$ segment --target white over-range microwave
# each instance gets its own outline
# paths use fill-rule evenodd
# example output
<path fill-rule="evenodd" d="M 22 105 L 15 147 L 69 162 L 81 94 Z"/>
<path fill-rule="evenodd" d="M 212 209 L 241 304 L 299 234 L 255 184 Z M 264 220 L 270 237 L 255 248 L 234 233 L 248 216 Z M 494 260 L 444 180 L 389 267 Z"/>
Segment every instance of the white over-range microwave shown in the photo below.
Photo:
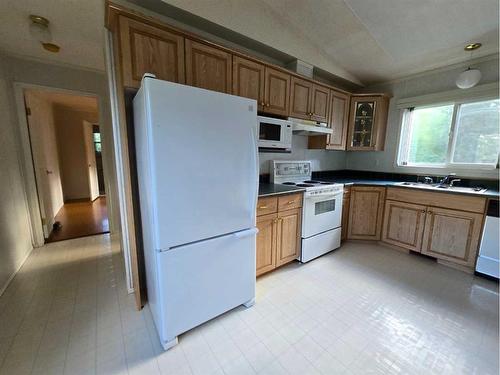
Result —
<path fill-rule="evenodd" d="M 292 125 L 291 121 L 261 116 L 258 116 L 258 146 L 260 151 L 275 151 L 290 152 L 292 144 Z"/>

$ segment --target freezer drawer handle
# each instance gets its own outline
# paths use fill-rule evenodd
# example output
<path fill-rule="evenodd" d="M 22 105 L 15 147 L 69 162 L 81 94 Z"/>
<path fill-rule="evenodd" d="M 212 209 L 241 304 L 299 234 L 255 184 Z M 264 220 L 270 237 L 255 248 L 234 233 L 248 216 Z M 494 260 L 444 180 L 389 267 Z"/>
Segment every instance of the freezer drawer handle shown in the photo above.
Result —
<path fill-rule="evenodd" d="M 250 228 L 250 229 L 237 232 L 236 231 L 233 235 L 237 238 L 242 238 L 255 235 L 258 233 L 258 229 L 256 228 Z"/>

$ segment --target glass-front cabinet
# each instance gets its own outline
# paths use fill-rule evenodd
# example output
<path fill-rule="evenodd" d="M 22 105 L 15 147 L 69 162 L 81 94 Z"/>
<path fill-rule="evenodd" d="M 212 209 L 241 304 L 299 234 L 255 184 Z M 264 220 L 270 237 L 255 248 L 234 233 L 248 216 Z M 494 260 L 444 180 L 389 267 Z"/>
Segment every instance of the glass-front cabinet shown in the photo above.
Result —
<path fill-rule="evenodd" d="M 385 94 L 355 95 L 351 96 L 348 140 L 347 145 L 347 150 L 383 150 L 384 148 L 388 109 L 389 97 Z"/>

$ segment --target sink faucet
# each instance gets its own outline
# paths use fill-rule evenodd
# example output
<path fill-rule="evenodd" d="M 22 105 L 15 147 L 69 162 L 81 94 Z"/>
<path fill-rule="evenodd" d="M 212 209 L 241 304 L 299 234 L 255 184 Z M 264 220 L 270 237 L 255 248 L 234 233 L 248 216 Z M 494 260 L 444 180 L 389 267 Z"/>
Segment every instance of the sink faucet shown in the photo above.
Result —
<path fill-rule="evenodd" d="M 440 184 L 445 185 L 451 185 L 452 178 L 456 176 L 456 173 L 451 173 L 446 176 L 440 181 Z"/>

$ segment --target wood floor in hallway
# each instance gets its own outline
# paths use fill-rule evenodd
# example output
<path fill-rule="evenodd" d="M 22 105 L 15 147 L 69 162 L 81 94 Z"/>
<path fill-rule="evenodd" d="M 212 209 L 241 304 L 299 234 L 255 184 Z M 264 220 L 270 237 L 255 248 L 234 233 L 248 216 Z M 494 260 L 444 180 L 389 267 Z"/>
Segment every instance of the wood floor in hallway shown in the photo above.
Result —
<path fill-rule="evenodd" d="M 94 235 L 109 232 L 109 224 L 106 200 L 106 197 L 102 196 L 91 202 L 90 201 L 65 203 L 54 219 L 63 225 L 60 229 L 52 231 L 46 242 L 52 242 Z"/>

